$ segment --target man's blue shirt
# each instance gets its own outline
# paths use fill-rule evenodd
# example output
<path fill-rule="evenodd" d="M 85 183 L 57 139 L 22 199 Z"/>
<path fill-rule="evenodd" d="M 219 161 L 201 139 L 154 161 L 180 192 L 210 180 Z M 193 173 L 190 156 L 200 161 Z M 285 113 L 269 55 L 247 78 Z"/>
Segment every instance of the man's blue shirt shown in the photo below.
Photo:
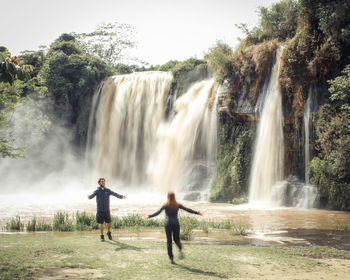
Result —
<path fill-rule="evenodd" d="M 123 198 L 123 195 L 118 194 L 107 188 L 104 188 L 103 191 L 100 185 L 89 197 L 91 199 L 96 196 L 97 207 L 97 211 L 101 212 L 105 212 L 110 211 L 110 201 L 109 196 L 112 195 L 118 198 Z"/>

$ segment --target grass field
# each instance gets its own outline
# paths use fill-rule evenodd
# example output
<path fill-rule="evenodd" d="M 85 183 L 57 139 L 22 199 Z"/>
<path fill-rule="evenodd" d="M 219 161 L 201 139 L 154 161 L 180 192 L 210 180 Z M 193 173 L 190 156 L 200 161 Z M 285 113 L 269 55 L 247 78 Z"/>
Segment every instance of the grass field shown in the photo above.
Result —
<path fill-rule="evenodd" d="M 350 279 L 350 253 L 326 247 L 314 246 L 270 246 L 264 247 L 197 243 L 194 241 L 184 242 L 185 259 L 179 260 L 176 247 L 174 249 L 176 265 L 170 264 L 166 251 L 165 239 L 124 238 L 120 235 L 114 237 L 112 241 L 100 242 L 98 230 L 92 232 L 60 232 L 16 234 L 0 234 L 0 279 L 147 279 L 311 279 Z"/>

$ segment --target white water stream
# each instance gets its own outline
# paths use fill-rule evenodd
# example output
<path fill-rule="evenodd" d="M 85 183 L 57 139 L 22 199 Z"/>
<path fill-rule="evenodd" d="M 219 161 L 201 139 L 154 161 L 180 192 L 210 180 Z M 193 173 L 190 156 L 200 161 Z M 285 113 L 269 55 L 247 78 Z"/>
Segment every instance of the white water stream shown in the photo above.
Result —
<path fill-rule="evenodd" d="M 312 103 L 313 97 L 313 92 L 311 86 L 308 93 L 307 103 L 306 101 L 306 103 L 304 113 L 304 121 L 305 141 L 304 145 L 305 149 L 305 183 L 308 184 L 309 182 L 309 178 L 307 170 L 310 160 L 310 139 L 310 129 L 312 129 L 312 116 L 311 109 L 313 105 Z"/>
<path fill-rule="evenodd" d="M 93 166 L 92 178 L 104 177 L 122 182 L 129 185 L 140 186 L 153 186 L 154 190 L 165 192 L 171 190 L 179 192 L 185 195 L 193 191 L 198 192 L 193 195 L 192 199 L 199 200 L 207 199 L 213 163 L 215 159 L 216 147 L 217 120 L 216 115 L 216 87 L 213 79 L 196 83 L 174 102 L 174 111 L 167 120 L 165 116 L 166 104 L 172 75 L 165 72 L 141 72 L 109 78 L 95 97 L 90 124 L 96 127 L 90 127 L 89 146 L 88 150 Z M 207 194 L 201 195 L 205 189 Z"/>
<path fill-rule="evenodd" d="M 276 60 L 272 69 L 270 78 L 264 94 L 265 98 L 257 130 L 256 144 L 255 144 L 253 161 L 250 178 L 249 195 L 249 204 L 263 205 L 270 206 L 279 205 L 279 198 L 276 199 L 273 188 L 276 183 L 282 180 L 283 172 L 283 156 L 284 152 L 283 131 L 283 117 L 281 99 L 281 94 L 278 79 L 280 64 L 280 51 L 277 50 Z"/>

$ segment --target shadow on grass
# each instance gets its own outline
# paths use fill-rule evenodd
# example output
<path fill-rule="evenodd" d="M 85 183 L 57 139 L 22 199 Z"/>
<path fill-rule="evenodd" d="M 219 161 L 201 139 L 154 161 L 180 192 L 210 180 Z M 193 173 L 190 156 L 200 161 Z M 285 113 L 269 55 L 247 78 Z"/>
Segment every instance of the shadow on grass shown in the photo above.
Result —
<path fill-rule="evenodd" d="M 209 271 L 206 271 L 194 268 L 189 267 L 182 264 L 175 263 L 176 266 L 183 269 L 190 271 L 190 272 L 200 274 L 206 276 L 214 277 L 222 279 L 227 279 L 227 276 L 213 272 Z"/>
<path fill-rule="evenodd" d="M 141 248 L 130 245 L 114 240 L 109 240 L 111 241 L 106 241 L 106 242 L 116 246 L 118 246 L 120 247 L 115 249 L 116 251 L 125 250 L 129 250 L 142 251 L 143 248 Z"/>

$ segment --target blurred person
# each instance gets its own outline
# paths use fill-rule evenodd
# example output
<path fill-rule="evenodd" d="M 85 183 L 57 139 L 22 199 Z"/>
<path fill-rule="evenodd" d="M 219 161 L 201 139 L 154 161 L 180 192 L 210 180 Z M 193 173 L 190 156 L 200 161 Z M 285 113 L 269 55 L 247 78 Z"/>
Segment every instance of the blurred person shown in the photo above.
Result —
<path fill-rule="evenodd" d="M 175 264 L 172 249 L 172 237 L 180 252 L 180 258 L 184 257 L 182 250 L 182 246 L 180 240 L 180 227 L 178 219 L 178 214 L 179 208 L 193 214 L 204 215 L 200 211 L 196 211 L 185 207 L 181 204 L 176 201 L 174 192 L 168 192 L 167 197 L 167 201 L 159 210 L 152 214 L 146 216 L 146 220 L 147 219 L 154 217 L 160 214 L 164 209 L 166 217 L 165 226 L 165 231 L 167 239 L 167 249 L 168 255 L 172 264 Z"/>
<path fill-rule="evenodd" d="M 99 186 L 97 188 L 91 195 L 88 195 L 88 199 L 92 199 L 96 196 L 97 209 L 96 218 L 98 224 L 99 222 L 100 226 L 100 237 L 101 241 L 104 241 L 104 223 L 106 223 L 107 227 L 107 235 L 110 241 L 112 238 L 110 227 L 111 220 L 110 211 L 110 195 L 112 195 L 120 199 L 127 199 L 126 195 L 121 195 L 117 193 L 114 192 L 108 188 L 106 188 L 105 183 L 106 182 L 105 178 L 100 178 L 98 181 Z"/>

